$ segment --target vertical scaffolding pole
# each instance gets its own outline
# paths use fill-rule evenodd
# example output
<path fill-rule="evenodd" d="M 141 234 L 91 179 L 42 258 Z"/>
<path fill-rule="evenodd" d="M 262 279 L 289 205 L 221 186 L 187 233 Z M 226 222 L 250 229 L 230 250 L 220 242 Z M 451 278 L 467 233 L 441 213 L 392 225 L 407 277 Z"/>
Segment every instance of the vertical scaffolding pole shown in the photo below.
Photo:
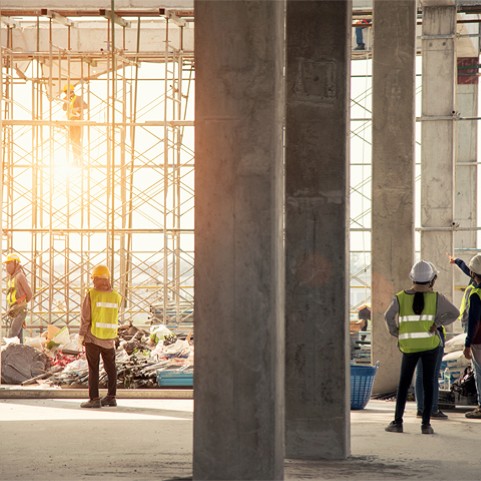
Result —
<path fill-rule="evenodd" d="M 4 178 L 5 180 L 4 170 L 5 166 L 4 161 L 4 148 L 5 144 L 4 131 L 4 109 L 3 111 L 4 98 L 3 89 L 4 81 L 3 64 L 4 66 L 3 47 L 1 42 L 2 25 L 0 21 L 0 86 L 3 86 L 0 89 L 0 204 L 0 228 L 2 228 L 2 232 L 0 234 L 0 246 L 3 247 L 3 212 Z M 4 298 L 3 293 L 3 289 L 0 289 L 0 344 L 3 339 L 3 329 L 5 317 L 3 307 Z M 2 382 L 1 377 L 2 368 L 1 355 L 1 351 L 0 350 L 0 386 Z M 0 278 L 3 282 L 3 263 L 2 266 L 2 274 Z M 0 254 L 3 255 L 3 249 L 0 249 Z"/>

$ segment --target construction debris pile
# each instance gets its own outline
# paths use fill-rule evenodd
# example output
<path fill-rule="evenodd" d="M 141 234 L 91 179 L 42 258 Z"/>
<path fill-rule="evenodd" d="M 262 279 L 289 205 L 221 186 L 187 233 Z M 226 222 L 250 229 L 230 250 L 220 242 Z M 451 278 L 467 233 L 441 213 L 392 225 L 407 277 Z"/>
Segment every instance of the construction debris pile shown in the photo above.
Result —
<path fill-rule="evenodd" d="M 28 385 L 36 384 L 62 387 L 83 388 L 88 386 L 88 368 L 84 353 L 79 351 L 77 346 L 78 334 L 70 335 L 67 327 L 60 329 L 50 325 L 48 331 L 42 336 L 35 338 L 26 338 L 23 345 L 19 344 L 17 337 L 13 340 L 5 339 L 6 345 L 2 346 L 1 371 L 2 383 Z M 179 338 L 164 325 L 153 326 L 149 332 L 138 328 L 129 323 L 120 327 L 116 353 L 116 362 L 118 379 L 117 384 L 119 388 L 158 388 L 162 373 L 178 373 L 191 382 L 182 383 L 188 386 L 192 384 L 193 362 L 193 344 L 190 336 Z M 106 387 L 106 375 L 101 363 L 100 387 Z"/>

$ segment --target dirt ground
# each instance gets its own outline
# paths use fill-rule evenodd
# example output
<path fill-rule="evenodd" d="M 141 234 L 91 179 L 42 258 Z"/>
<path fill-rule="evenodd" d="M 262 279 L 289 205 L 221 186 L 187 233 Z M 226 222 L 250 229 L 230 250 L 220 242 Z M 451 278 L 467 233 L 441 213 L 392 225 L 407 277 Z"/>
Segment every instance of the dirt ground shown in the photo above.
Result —
<path fill-rule="evenodd" d="M 0 399 L 0 480 L 5 481 L 69 481 L 92 480 L 96 481 L 119 480 L 145 481 L 162 480 L 186 480 L 192 478 L 192 400 L 127 399 L 119 401 L 119 407 L 96 410 L 79 409 L 79 399 Z M 414 403 L 408 403 L 404 434 L 386 433 L 384 428 L 392 418 L 395 404 L 391 401 L 373 401 L 363 410 L 351 412 L 351 457 L 341 461 L 307 461 L 285 460 L 285 480 L 399 480 L 408 479 L 469 481 L 480 479 L 479 457 L 473 455 L 481 437 L 481 421 L 465 419 L 466 407 L 448 412 L 450 420 L 432 421 L 436 434 L 432 436 L 421 435 L 420 420 L 416 419 Z"/>

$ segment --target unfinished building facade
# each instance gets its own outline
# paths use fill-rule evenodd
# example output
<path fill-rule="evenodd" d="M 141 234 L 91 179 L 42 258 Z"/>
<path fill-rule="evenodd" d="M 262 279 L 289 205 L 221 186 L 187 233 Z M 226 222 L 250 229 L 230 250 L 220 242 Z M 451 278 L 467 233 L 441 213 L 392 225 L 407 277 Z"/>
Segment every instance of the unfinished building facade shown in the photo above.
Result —
<path fill-rule="evenodd" d="M 193 12 L 154 8 L 113 12 L 105 9 L 5 9 L 0 12 L 1 116 L 2 148 L 0 152 L 2 208 L 0 214 L 2 229 L 1 255 L 18 252 L 34 292 L 28 330 L 41 333 L 49 323 L 60 327 L 78 325 L 81 301 L 90 281 L 91 268 L 97 264 L 107 264 L 113 274 L 113 281 L 125 300 L 121 322 L 133 321 L 142 325 L 157 321 L 177 326 L 186 326 L 192 322 L 193 300 L 193 176 L 194 168 L 193 101 L 194 97 Z"/>

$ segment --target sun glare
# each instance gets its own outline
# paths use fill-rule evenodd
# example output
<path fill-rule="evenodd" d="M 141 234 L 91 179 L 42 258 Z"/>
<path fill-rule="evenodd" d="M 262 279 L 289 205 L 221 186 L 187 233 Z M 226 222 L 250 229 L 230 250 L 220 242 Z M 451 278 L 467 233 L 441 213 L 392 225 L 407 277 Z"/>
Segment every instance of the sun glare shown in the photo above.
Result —
<path fill-rule="evenodd" d="M 55 152 L 51 160 L 51 166 L 55 179 L 59 180 L 64 179 L 71 178 L 74 176 L 78 176 L 81 169 L 80 163 L 70 153 L 57 151 L 59 152 Z"/>

